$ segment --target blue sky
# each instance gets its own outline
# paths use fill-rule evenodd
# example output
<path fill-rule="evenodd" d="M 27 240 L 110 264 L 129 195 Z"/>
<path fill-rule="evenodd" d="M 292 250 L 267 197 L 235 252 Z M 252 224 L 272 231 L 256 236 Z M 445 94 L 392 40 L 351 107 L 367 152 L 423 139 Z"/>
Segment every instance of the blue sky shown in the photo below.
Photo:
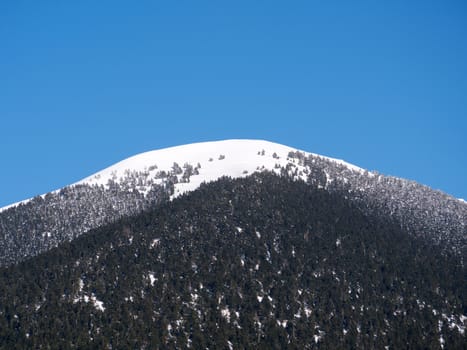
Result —
<path fill-rule="evenodd" d="M 465 1 L 73 1 L 21 1 L 0 1 L 0 206 L 62 187 L 127 157 L 144 151 L 193 142 L 233 138 L 257 138 L 282 143 L 308 151 L 343 159 L 367 169 L 415 180 L 458 197 L 467 198 L 467 8 Z"/>

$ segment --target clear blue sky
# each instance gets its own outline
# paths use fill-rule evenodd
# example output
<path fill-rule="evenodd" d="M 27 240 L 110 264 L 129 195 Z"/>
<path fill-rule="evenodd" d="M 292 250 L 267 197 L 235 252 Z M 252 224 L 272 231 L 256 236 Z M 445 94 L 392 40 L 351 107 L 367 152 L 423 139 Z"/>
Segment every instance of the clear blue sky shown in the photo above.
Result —
<path fill-rule="evenodd" d="M 5 0 L 0 2 L 0 206 L 62 187 L 127 157 L 144 151 L 193 142 L 232 138 L 258 138 L 278 142 L 309 151 L 343 159 L 368 169 L 415 180 L 458 197 L 467 198 L 467 5 L 464 1 L 173 1 L 36 1 Z"/>

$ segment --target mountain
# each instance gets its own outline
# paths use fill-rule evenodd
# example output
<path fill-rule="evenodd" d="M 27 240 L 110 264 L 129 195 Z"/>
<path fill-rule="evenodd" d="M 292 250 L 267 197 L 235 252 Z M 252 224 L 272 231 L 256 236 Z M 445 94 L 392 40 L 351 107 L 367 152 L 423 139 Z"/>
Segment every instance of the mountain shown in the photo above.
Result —
<path fill-rule="evenodd" d="M 409 212 L 402 223 L 399 216 L 383 214 L 385 206 L 367 208 L 370 196 L 358 198 L 352 191 L 356 177 L 380 178 L 380 193 L 387 198 L 399 193 L 387 185 L 386 179 L 374 174 L 370 176 L 325 159 L 293 153 L 287 161 L 298 165 L 278 174 L 266 171 L 235 179 L 224 177 L 170 200 L 165 200 L 138 214 L 122 218 L 92 230 L 69 242 L 20 263 L 0 269 L 0 349 L 373 349 L 465 349 L 466 305 L 465 268 L 457 250 L 447 249 L 425 231 L 418 233 L 418 220 Z M 299 166 L 319 173 L 319 169 L 327 172 L 326 178 L 308 177 L 297 179 Z M 394 180 L 428 195 L 443 199 L 444 195 L 402 180 Z M 324 163 L 315 167 L 307 162 L 318 159 Z M 338 182 L 351 187 L 334 186 Z M 331 165 L 339 172 L 332 174 Z"/>
<path fill-rule="evenodd" d="M 411 181 L 370 172 L 340 160 L 324 157 L 271 142 L 256 140 L 229 140 L 192 144 L 143 153 L 127 159 L 65 188 L 0 209 L 0 266 L 7 266 L 49 250 L 64 242 L 71 241 L 87 231 L 115 221 L 125 216 L 138 214 L 195 189 L 205 182 L 213 181 L 223 176 L 235 178 L 248 176 L 256 172 L 268 171 L 297 180 L 302 180 L 315 188 L 342 193 L 368 214 L 390 216 L 402 227 L 410 229 L 411 234 L 422 237 L 439 246 L 444 251 L 450 251 L 464 259 L 466 251 L 467 204 L 448 195 Z"/>

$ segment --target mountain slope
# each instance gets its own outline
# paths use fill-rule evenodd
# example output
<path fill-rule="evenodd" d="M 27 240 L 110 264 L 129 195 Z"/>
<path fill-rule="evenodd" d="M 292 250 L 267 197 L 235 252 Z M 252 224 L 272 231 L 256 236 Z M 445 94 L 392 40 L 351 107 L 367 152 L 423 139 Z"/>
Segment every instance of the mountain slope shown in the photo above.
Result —
<path fill-rule="evenodd" d="M 408 231 L 393 218 L 365 212 L 343 192 L 326 190 L 289 177 L 263 173 L 236 180 L 224 178 L 139 215 L 127 218 L 83 235 L 73 241 L 32 259 L 0 271 L 0 348 L 119 348 L 208 348 L 287 349 L 390 348 L 462 349 L 465 343 L 465 270 L 456 257 Z"/>
<path fill-rule="evenodd" d="M 463 258 L 466 254 L 467 204 L 414 182 L 369 172 L 345 162 L 293 149 L 289 147 L 265 141 L 251 140 L 229 140 L 194 144 L 148 152 L 129 158 L 66 188 L 40 196 L 3 210 L 0 214 L 0 266 L 15 263 L 53 248 L 62 242 L 71 240 L 89 230 L 114 221 L 123 216 L 135 214 L 196 188 L 202 183 L 215 180 L 222 176 L 240 177 L 267 170 L 281 175 L 304 180 L 311 186 L 325 189 L 331 192 L 343 192 L 363 209 L 376 215 L 389 215 L 395 217 L 402 226 L 409 228 L 413 234 L 422 236 Z"/>
<path fill-rule="evenodd" d="M 234 178 L 241 177 L 264 169 L 281 173 L 277 170 L 289 164 L 288 153 L 298 151 L 290 147 L 262 140 L 227 140 L 224 141 L 197 143 L 143 153 L 122 161 L 79 182 L 79 184 L 95 184 L 106 185 L 110 179 L 121 182 L 131 174 L 137 174 L 138 179 L 145 177 L 136 187 L 139 192 L 147 193 L 152 183 L 149 179 L 157 179 L 162 182 L 163 173 L 168 173 L 172 171 L 178 176 L 178 181 L 175 185 L 174 196 L 197 188 L 201 183 L 215 180 L 222 176 L 228 176 Z M 360 168 L 340 160 L 324 157 L 330 161 L 343 165 L 354 171 L 363 172 Z M 198 171 L 190 173 L 187 169 L 190 165 Z M 299 165 L 300 172 L 306 169 L 303 165 Z M 178 164 L 182 169 L 174 168 L 174 163 Z"/>

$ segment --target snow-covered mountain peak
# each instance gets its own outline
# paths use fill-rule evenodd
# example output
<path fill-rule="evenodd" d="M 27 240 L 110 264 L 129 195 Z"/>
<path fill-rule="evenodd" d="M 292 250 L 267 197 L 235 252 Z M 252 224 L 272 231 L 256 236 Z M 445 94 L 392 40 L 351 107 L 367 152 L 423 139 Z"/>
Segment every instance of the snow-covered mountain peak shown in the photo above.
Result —
<path fill-rule="evenodd" d="M 156 185 L 161 185 L 170 177 L 171 182 L 175 182 L 173 198 L 183 193 L 196 189 L 201 183 L 213 181 L 223 176 L 228 176 L 233 178 L 246 176 L 257 171 L 269 170 L 278 173 L 290 163 L 298 170 L 296 177 L 306 180 L 308 172 L 305 165 L 296 158 L 289 158 L 290 151 L 307 157 L 311 155 L 344 167 L 349 170 L 363 174 L 365 170 L 342 160 L 321 156 L 276 143 L 263 140 L 239 139 L 194 143 L 145 152 L 125 159 L 71 185 L 94 185 L 108 187 L 111 182 L 117 183 L 127 190 L 135 190 L 145 195 Z M 30 201 L 31 198 L 0 208 L 0 212 Z M 57 189 L 53 193 L 57 193 L 62 189 Z M 47 194 L 42 194 L 42 199 Z"/>
<path fill-rule="evenodd" d="M 213 181 L 223 176 L 229 176 L 233 178 L 245 176 L 258 171 L 268 170 L 280 173 L 280 169 L 297 160 L 289 158 L 290 152 L 299 152 L 309 156 L 309 153 L 276 143 L 262 140 L 246 140 L 234 139 L 230 140 L 196 143 L 173 147 L 142 153 L 126 159 L 78 182 L 77 184 L 102 185 L 107 186 L 110 180 L 121 183 L 129 179 L 137 177 L 136 189 L 140 192 L 147 193 L 153 184 L 160 184 L 168 175 L 177 176 L 174 196 L 196 189 L 201 183 Z M 348 167 L 352 171 L 364 172 L 364 170 L 341 160 L 322 157 Z M 303 164 L 296 164 L 302 178 L 306 179 L 305 168 Z"/>
<path fill-rule="evenodd" d="M 202 183 L 214 181 L 224 176 L 235 178 L 247 176 L 257 172 L 269 171 L 294 180 L 303 179 L 308 185 L 334 193 L 342 194 L 369 215 L 382 215 L 414 228 L 418 232 L 424 232 L 428 226 L 430 240 L 436 243 L 441 242 L 451 251 L 460 254 L 464 246 L 467 223 L 467 204 L 447 195 L 411 181 L 370 172 L 342 161 L 309 153 L 279 144 L 260 140 L 226 140 L 191 144 L 142 153 L 121 161 L 76 183 L 58 190 L 0 209 L 0 243 L 0 266 L 16 262 L 49 249 L 64 241 L 71 240 L 90 230 L 115 221 L 123 216 L 135 215 L 199 187 Z M 11 231 L 15 234 L 13 239 L 10 235 Z"/>

